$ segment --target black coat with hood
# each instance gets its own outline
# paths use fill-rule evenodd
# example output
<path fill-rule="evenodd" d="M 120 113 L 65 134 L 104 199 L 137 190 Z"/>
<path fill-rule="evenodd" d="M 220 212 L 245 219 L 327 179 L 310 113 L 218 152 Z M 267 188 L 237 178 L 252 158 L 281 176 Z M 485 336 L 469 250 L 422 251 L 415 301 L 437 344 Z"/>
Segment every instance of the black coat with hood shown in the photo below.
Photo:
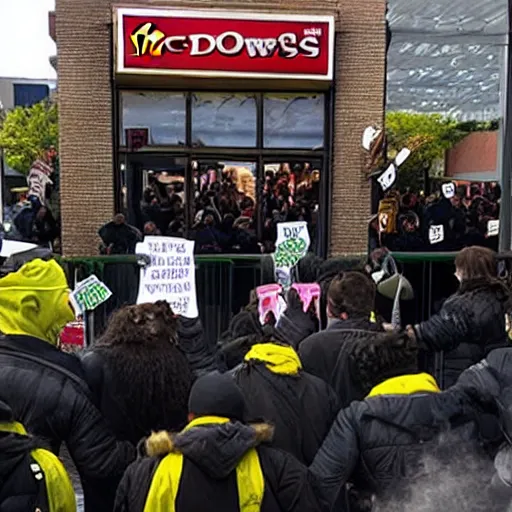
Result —
<path fill-rule="evenodd" d="M 417 325 L 414 328 L 418 342 L 429 351 L 444 351 L 443 388 L 447 388 L 455 383 L 462 371 L 486 357 L 490 351 L 508 345 L 505 316 L 509 297 L 508 291 L 504 285 L 498 281 L 491 282 L 478 279 L 462 281 L 459 291 L 450 297 L 444 304 L 440 312 L 428 320 Z"/>
<path fill-rule="evenodd" d="M 0 399 L 10 404 L 14 417 L 20 419 L 29 431 L 43 442 L 43 446 L 58 454 L 61 442 L 65 443 L 81 477 L 88 482 L 84 487 L 86 510 L 97 512 L 111 508 L 103 487 L 105 482 L 118 481 L 126 468 L 135 456 L 135 449 L 128 443 L 118 442 L 95 406 L 86 384 L 83 370 L 78 359 L 62 352 L 48 343 L 29 336 L 9 335 L 0 338 Z"/>
<path fill-rule="evenodd" d="M 163 457 L 171 451 L 181 452 L 184 457 L 182 472 L 175 502 L 176 512 L 208 512 L 215 510 L 226 512 L 239 512 L 240 509 L 236 474 L 235 470 L 243 456 L 252 448 L 256 447 L 264 479 L 264 496 L 260 512 L 314 512 L 320 510 L 308 477 L 307 469 L 287 453 L 259 444 L 271 438 L 271 428 L 262 425 L 252 426 L 232 422 L 219 425 L 206 425 L 192 429 L 169 438 L 166 443 L 158 442 L 166 448 L 160 451 L 160 456 L 141 458 L 130 466 L 124 476 L 117 493 L 115 512 L 143 512 L 154 475 Z"/>
<path fill-rule="evenodd" d="M 319 494 L 330 504 L 335 503 L 342 495 L 345 484 L 350 483 L 361 497 L 376 495 L 380 503 L 407 501 L 407 492 L 423 478 L 435 477 L 458 455 L 466 455 L 477 447 L 478 430 L 473 421 L 478 413 L 465 393 L 450 390 L 442 393 L 433 391 L 423 392 L 420 388 L 407 395 L 397 388 L 396 395 L 392 392 L 371 397 L 359 402 L 354 402 L 347 408 L 341 411 L 310 469 L 319 485 Z M 453 429 L 443 442 L 441 434 Z M 470 459 L 465 459 L 458 468 L 459 472 Z M 421 379 L 433 379 L 425 374 L 419 374 Z M 354 510 L 361 510 L 355 503 Z M 399 510 L 392 507 L 388 510 Z"/>
<path fill-rule="evenodd" d="M 339 411 L 339 401 L 335 392 L 326 382 L 297 368 L 295 372 L 289 375 L 276 373 L 271 365 L 266 365 L 264 361 L 252 358 L 249 351 L 249 356 L 243 364 L 232 371 L 235 381 L 242 391 L 246 402 L 247 420 L 252 421 L 262 419 L 272 424 L 275 428 L 272 446 L 284 450 L 293 455 L 304 464 L 309 465 L 313 460 Z"/>
<path fill-rule="evenodd" d="M 365 395 L 364 391 L 352 372 L 350 362 L 350 354 L 356 344 L 374 338 L 380 330 L 379 325 L 364 317 L 356 317 L 345 320 L 332 320 L 326 329 L 308 337 L 299 346 L 299 355 L 305 371 L 322 379 L 330 385 L 338 395 L 341 407 L 345 407 L 355 400 L 361 400 Z"/>

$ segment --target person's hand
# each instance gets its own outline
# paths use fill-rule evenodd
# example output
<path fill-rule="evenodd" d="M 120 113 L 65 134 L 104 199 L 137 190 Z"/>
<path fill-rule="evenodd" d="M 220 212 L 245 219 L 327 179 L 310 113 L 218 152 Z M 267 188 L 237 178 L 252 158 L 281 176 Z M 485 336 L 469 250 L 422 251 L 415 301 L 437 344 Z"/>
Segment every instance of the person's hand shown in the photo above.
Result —
<path fill-rule="evenodd" d="M 412 340 L 416 340 L 416 333 L 412 325 L 408 325 L 406 328 L 406 332 L 410 339 Z"/>
<path fill-rule="evenodd" d="M 383 322 L 382 325 L 383 328 L 385 332 L 391 332 L 395 331 L 395 330 L 394 326 L 390 323 Z"/>

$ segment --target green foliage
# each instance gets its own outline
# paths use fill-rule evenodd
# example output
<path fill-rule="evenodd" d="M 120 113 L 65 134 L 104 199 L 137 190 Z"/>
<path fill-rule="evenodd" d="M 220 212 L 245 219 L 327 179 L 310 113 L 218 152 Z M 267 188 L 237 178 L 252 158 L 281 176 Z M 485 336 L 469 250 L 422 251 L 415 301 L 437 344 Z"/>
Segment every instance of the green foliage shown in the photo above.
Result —
<path fill-rule="evenodd" d="M 467 134 L 459 128 L 458 122 L 437 114 L 423 114 L 398 111 L 386 113 L 386 130 L 388 141 L 388 154 L 391 159 L 403 148 L 407 147 L 412 150 L 412 154 L 399 170 L 397 186 L 402 190 L 408 187 L 417 190 L 423 189 L 423 178 L 425 172 L 433 172 L 444 159 L 445 151 L 453 146 Z"/>
<path fill-rule="evenodd" d="M 58 147 L 58 113 L 56 104 L 43 101 L 30 107 L 17 107 L 6 114 L 0 129 L 0 147 L 3 148 L 7 164 L 12 168 L 20 173 L 27 174 L 33 162 L 42 156 L 43 151 L 52 145 Z"/>

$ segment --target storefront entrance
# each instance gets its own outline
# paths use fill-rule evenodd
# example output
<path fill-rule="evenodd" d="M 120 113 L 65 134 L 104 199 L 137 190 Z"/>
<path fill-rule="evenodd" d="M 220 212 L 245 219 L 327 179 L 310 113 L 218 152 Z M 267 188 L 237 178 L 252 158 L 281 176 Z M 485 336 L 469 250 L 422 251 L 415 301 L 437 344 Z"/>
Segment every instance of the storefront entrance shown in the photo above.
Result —
<path fill-rule="evenodd" d="M 329 203 L 329 126 L 330 93 L 270 93 L 144 91 L 119 89 L 117 93 L 120 116 L 118 130 L 118 208 L 126 213 L 130 222 L 150 235 L 153 231 L 171 236 L 185 236 L 195 239 L 197 253 L 232 253 L 253 254 L 273 252 L 277 222 L 305 220 L 309 227 L 313 250 L 325 257 L 328 247 L 326 223 Z M 134 144 L 133 132 L 139 136 L 139 145 Z"/>

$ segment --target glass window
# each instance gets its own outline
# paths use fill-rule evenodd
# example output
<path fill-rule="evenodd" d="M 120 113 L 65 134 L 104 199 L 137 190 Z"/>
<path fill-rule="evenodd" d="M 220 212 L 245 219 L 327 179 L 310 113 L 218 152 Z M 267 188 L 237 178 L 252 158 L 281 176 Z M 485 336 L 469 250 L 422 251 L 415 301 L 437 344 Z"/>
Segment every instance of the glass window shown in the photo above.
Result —
<path fill-rule="evenodd" d="M 286 162 L 264 164 L 264 181 L 262 198 L 261 202 L 264 222 L 262 237 L 265 252 L 274 252 L 277 233 L 277 224 L 281 222 L 307 221 L 310 233 L 311 245 L 313 249 L 316 240 L 317 222 L 319 207 L 320 177 L 321 161 L 290 160 Z"/>
<path fill-rule="evenodd" d="M 121 133 L 121 144 L 126 146 L 126 129 L 133 128 L 147 128 L 149 132 L 149 145 L 184 145 L 186 137 L 186 106 L 185 95 L 181 93 L 153 92 L 122 92 L 121 97 L 122 120 Z"/>
<path fill-rule="evenodd" d="M 273 94 L 264 96 L 264 148 L 293 148 L 314 149 L 323 147 L 324 141 L 324 95 L 299 95 Z"/>
<path fill-rule="evenodd" d="M 202 93 L 192 95 L 192 142 L 194 146 L 240 147 L 256 147 L 256 101 L 255 96 L 242 94 L 218 94 Z"/>
<path fill-rule="evenodd" d="M 195 249 L 196 253 L 228 253 L 257 254 L 261 252 L 256 233 L 257 217 L 257 195 L 256 191 L 257 171 L 255 162 L 233 161 L 200 160 L 192 162 L 194 197 L 193 223 L 192 227 L 196 243 Z"/>

